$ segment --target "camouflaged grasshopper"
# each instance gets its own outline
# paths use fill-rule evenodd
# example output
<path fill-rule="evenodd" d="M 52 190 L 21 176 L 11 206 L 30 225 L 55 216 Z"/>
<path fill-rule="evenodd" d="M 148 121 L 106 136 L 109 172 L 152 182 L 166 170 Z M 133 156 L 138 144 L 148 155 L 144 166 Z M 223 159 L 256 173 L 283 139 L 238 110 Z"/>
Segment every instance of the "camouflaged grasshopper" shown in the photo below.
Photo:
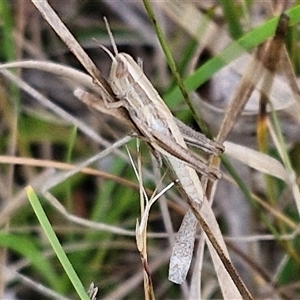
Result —
<path fill-rule="evenodd" d="M 107 108 L 118 108 L 123 107 L 128 111 L 131 121 L 137 129 L 139 134 L 145 139 L 156 157 L 162 155 L 174 173 L 180 186 L 180 190 L 194 203 L 200 206 L 205 196 L 201 183 L 197 174 L 197 172 L 213 180 L 220 178 L 221 174 L 219 171 L 209 166 L 198 156 L 189 150 L 181 130 L 186 134 L 194 131 L 174 118 L 172 114 L 156 90 L 145 75 L 140 64 L 134 61 L 132 57 L 125 53 L 118 53 L 118 51 L 106 19 L 105 20 L 110 37 L 114 52 L 114 55 L 106 48 L 101 46 L 108 54 L 112 58 L 112 63 L 108 81 L 111 88 L 116 97 L 120 101 L 112 103 L 103 98 Z M 182 283 L 185 279 L 191 262 L 194 244 L 197 222 L 193 213 L 189 210 L 185 216 L 177 235 L 170 262 L 169 279 L 176 283 Z M 195 144 L 204 151 L 214 155 L 218 155 L 224 151 L 223 146 L 211 140 L 200 134 L 194 134 L 186 139 Z M 200 141 L 196 140 L 200 137 Z"/>

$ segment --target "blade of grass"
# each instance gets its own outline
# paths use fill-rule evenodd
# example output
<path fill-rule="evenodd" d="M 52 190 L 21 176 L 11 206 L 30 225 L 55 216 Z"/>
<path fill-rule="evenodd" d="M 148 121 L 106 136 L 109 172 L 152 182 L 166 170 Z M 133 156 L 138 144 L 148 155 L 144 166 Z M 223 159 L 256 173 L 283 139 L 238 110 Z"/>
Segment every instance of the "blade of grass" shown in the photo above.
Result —
<path fill-rule="evenodd" d="M 7 61 L 13 61 L 15 58 L 15 49 L 12 38 L 13 36 L 12 32 L 13 28 L 13 24 L 11 12 L 9 6 L 9 1 L 3 0 L 4 1 L 0 1 L 0 13 L 2 26 L 1 24 L 1 30 L 3 35 L 1 39 L 2 41 L 2 45 L 1 49 L 2 53 L 6 58 Z"/>
<path fill-rule="evenodd" d="M 58 258 L 67 274 L 75 289 L 81 300 L 90 300 L 90 299 L 74 269 L 72 265 L 68 259 L 54 231 L 53 230 L 51 225 L 45 213 L 37 196 L 31 186 L 27 186 L 26 189 L 27 196 L 38 219 L 46 235 Z"/>

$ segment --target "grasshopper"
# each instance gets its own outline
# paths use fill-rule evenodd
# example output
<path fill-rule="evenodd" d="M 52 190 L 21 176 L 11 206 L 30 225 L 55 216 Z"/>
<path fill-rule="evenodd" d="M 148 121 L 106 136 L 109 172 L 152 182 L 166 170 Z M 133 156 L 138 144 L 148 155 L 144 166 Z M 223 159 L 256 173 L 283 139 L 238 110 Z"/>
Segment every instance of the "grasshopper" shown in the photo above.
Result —
<path fill-rule="evenodd" d="M 111 68 L 108 80 L 110 86 L 118 101 L 113 103 L 109 102 L 104 98 L 105 105 L 109 108 L 118 108 L 122 107 L 126 109 L 131 120 L 139 134 L 146 140 L 155 156 L 159 157 L 162 155 L 178 179 L 180 189 L 190 201 L 200 206 L 203 201 L 205 194 L 200 181 L 198 177 L 197 172 L 213 180 L 220 178 L 221 172 L 209 166 L 198 156 L 189 150 L 182 134 L 181 130 L 188 134 L 190 128 L 176 120 L 156 90 L 145 75 L 140 64 L 139 64 L 129 55 L 125 53 L 119 53 L 108 24 L 107 20 L 105 19 L 106 24 L 113 48 L 114 55 L 105 47 L 101 46 L 108 54 L 112 60 Z M 185 280 L 190 264 L 192 256 L 196 231 L 197 221 L 193 213 L 189 210 L 185 216 L 181 226 L 177 234 L 170 263 L 169 275 L 169 279 L 174 282 L 180 284 Z M 206 152 L 216 155 L 223 152 L 223 146 L 210 140 L 203 135 L 197 135 L 188 139 L 189 141 L 196 144 Z M 200 144 L 196 139 L 197 137 L 201 138 Z"/>

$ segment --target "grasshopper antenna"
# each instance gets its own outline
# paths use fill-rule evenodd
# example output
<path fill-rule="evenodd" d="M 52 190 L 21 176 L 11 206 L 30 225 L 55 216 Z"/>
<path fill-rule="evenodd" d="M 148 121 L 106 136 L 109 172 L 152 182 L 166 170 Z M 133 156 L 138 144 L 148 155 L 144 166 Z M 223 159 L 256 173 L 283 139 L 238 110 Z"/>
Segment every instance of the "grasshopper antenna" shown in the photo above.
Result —
<path fill-rule="evenodd" d="M 103 45 L 99 44 L 97 40 L 95 39 L 93 39 L 94 41 L 98 43 L 100 48 L 104 50 L 109 56 L 112 60 L 113 62 L 116 61 L 114 54 L 115 54 L 116 57 L 118 54 L 118 50 L 114 39 L 110 28 L 109 25 L 108 21 L 107 21 L 106 17 L 104 17 L 104 21 L 105 21 L 106 28 L 108 32 L 113 49 L 114 55 L 108 48 Z"/>
<path fill-rule="evenodd" d="M 115 55 L 118 55 L 118 51 L 114 38 L 109 25 L 108 21 L 106 17 L 104 17 L 104 21 L 105 21 L 106 28 L 108 32 L 110 39 L 113 49 Z"/>

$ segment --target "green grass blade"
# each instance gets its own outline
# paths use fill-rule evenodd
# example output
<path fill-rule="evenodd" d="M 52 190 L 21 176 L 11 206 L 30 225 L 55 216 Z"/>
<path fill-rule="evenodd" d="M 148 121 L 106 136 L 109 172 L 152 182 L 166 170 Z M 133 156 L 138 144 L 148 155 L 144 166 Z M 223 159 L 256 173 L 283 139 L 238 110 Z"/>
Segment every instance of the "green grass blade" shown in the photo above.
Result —
<path fill-rule="evenodd" d="M 46 235 L 58 258 L 67 274 L 75 289 L 81 300 L 90 300 L 90 299 L 85 290 L 83 286 L 72 265 L 66 255 L 54 231 L 53 230 L 51 225 L 45 213 L 37 196 L 31 186 L 26 187 L 27 196 L 40 223 Z"/>
<path fill-rule="evenodd" d="M 2 36 L 1 41 L 1 54 L 6 57 L 7 61 L 11 61 L 15 59 L 15 48 L 13 42 L 13 33 L 12 35 L 13 27 L 13 21 L 11 12 L 8 1 L 4 0 L 0 2 L 0 14 L 2 26 L 1 27 Z"/>

